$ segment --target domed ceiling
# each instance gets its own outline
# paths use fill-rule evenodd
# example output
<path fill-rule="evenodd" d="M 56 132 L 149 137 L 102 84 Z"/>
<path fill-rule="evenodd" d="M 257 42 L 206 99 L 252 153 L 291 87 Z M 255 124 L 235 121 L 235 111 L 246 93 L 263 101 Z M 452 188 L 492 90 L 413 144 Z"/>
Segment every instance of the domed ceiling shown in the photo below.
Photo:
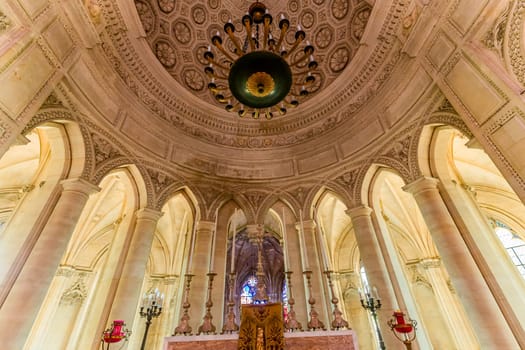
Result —
<path fill-rule="evenodd" d="M 184 0 L 136 0 L 132 2 L 109 2 L 104 10 L 113 26 L 106 26 L 112 45 L 102 46 L 133 98 L 126 112 L 122 130 L 140 151 L 148 152 L 181 171 L 201 176 L 232 180 L 261 181 L 270 179 L 288 181 L 346 169 L 378 152 L 386 152 L 385 145 L 407 125 L 399 122 L 416 114 L 406 114 L 429 90 L 431 82 L 410 56 L 401 54 L 411 33 L 421 8 L 398 0 L 377 2 L 364 0 L 321 0 L 263 1 L 277 23 L 281 13 L 290 20 L 291 35 L 295 34 L 296 25 L 302 25 L 307 38 L 315 47 L 314 57 L 319 64 L 317 84 L 311 97 L 283 116 L 277 116 L 271 120 L 242 118 L 225 110 L 208 91 L 203 53 L 211 44 L 211 37 L 220 31 L 224 40 L 223 25 L 231 19 L 239 33 L 245 33 L 239 23 L 253 2 L 245 0 L 203 0 L 195 2 Z M 123 18 L 126 30 L 119 26 Z M 222 42 L 228 48 L 229 39 Z"/>
<path fill-rule="evenodd" d="M 237 31 L 244 34 L 241 19 L 253 2 L 244 0 L 209 0 L 192 3 L 178 0 L 135 0 L 136 7 L 150 46 L 156 57 L 169 74 L 182 86 L 199 98 L 211 104 L 218 105 L 213 96 L 207 89 L 207 78 L 202 70 L 208 63 L 203 56 L 211 42 L 211 37 L 218 31 L 224 36 L 223 25 L 231 19 Z M 268 0 L 261 2 L 268 8 L 274 19 L 280 18 L 281 13 L 289 20 L 291 27 L 284 40 L 291 46 L 295 40 L 294 35 L 296 26 L 300 25 L 306 33 L 306 37 L 315 47 L 315 59 L 319 64 L 314 85 L 308 88 L 314 94 L 330 85 L 350 63 L 358 48 L 372 9 L 371 5 L 363 0 L 340 0 L 284 1 Z M 276 20 L 272 23 L 274 33 L 277 37 L 279 30 Z M 229 40 L 225 40 L 225 46 L 233 52 L 233 43 Z M 231 118 L 237 118 L 234 113 Z M 298 55 L 303 53 L 297 50 Z"/>

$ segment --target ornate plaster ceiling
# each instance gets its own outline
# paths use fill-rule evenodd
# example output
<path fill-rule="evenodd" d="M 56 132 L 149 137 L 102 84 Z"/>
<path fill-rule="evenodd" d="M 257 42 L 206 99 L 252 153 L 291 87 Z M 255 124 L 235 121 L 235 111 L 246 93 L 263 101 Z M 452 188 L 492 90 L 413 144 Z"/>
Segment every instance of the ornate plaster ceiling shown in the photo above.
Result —
<path fill-rule="evenodd" d="M 254 181 L 273 179 L 289 179 L 334 171 L 367 158 L 371 153 L 386 152 L 382 147 L 407 127 L 402 121 L 417 117 L 416 110 L 427 108 L 428 102 L 439 103 L 432 89 L 432 81 L 410 56 L 403 54 L 403 47 L 413 32 L 417 34 L 416 44 L 430 33 L 413 31 L 421 7 L 416 2 L 408 5 L 402 0 L 378 2 L 358 0 L 264 1 L 275 17 L 284 12 L 294 26 L 300 23 L 306 30 L 307 36 L 317 47 L 316 60 L 320 62 L 321 88 L 312 97 L 284 117 L 277 117 L 270 121 L 239 118 L 214 102 L 206 89 L 194 88 L 204 84 L 203 64 L 199 51 L 209 46 L 211 34 L 220 29 L 229 18 L 238 21 L 251 3 L 250 1 L 216 0 L 192 2 L 180 0 L 140 0 L 114 3 L 108 0 L 103 8 L 104 21 L 103 52 L 119 77 L 117 94 L 125 93 L 127 102 L 118 116 L 123 136 L 135 144 L 142 157 L 157 157 L 180 170 L 215 178 Z M 345 47 L 345 54 L 339 56 L 338 49 Z"/>
<path fill-rule="evenodd" d="M 135 4 L 149 44 L 156 57 L 169 74 L 182 86 L 196 96 L 208 103 L 217 105 L 207 87 L 207 79 L 202 69 L 207 63 L 203 55 L 210 43 L 212 35 L 218 31 L 225 37 L 222 26 L 231 19 L 236 27 L 236 31 L 245 34 L 240 20 L 253 1 L 240 0 L 209 0 L 192 3 L 172 0 L 135 0 Z M 363 0 L 343 0 L 283 1 L 267 0 L 263 2 L 276 19 L 282 14 L 290 20 L 291 28 L 284 39 L 290 46 L 294 41 L 295 27 L 300 24 L 307 34 L 307 39 L 313 43 L 316 49 L 315 56 L 320 65 L 314 86 L 309 91 L 314 94 L 333 83 L 345 68 L 350 65 L 353 57 L 357 51 L 372 9 L 371 5 Z M 233 45 L 230 40 L 226 40 L 224 45 L 233 51 Z M 274 33 L 279 32 L 274 27 Z"/>

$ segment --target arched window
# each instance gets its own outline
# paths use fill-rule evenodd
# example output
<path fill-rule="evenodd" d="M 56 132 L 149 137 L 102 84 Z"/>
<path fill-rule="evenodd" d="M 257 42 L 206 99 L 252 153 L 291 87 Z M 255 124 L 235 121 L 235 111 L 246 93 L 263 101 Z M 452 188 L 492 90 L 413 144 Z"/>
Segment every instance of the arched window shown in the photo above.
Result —
<path fill-rule="evenodd" d="M 509 255 L 512 261 L 519 271 L 523 278 L 525 278 L 525 241 L 520 238 L 512 229 L 505 224 L 497 220 L 492 220 L 495 232 L 498 237 Z"/>
<path fill-rule="evenodd" d="M 241 304 L 253 304 L 254 300 L 254 297 L 256 293 L 257 278 L 256 277 L 252 275 L 252 276 L 248 277 L 244 284 L 243 285 L 241 291 Z"/>

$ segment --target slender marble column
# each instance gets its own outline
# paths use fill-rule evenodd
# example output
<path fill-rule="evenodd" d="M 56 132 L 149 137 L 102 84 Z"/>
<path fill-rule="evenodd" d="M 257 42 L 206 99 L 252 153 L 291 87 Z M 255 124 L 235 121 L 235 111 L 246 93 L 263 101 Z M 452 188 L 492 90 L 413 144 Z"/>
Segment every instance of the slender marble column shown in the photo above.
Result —
<path fill-rule="evenodd" d="M 191 306 L 189 310 L 190 318 L 190 323 L 194 331 L 197 331 L 198 327 L 202 322 L 205 311 L 205 307 L 207 292 L 208 279 L 207 274 L 209 270 L 211 255 L 212 234 L 216 223 L 209 221 L 198 221 L 197 226 L 196 235 L 192 261 L 192 265 L 189 272 L 194 275 L 191 281 L 190 297 L 189 300 Z"/>
<path fill-rule="evenodd" d="M 519 347 L 511 331 L 472 256 L 445 204 L 438 190 L 438 179 L 423 177 L 405 186 L 404 190 L 412 194 L 422 214 L 451 279 L 453 285 L 469 316 L 482 348 L 493 349 L 518 349 Z"/>
<path fill-rule="evenodd" d="M 395 307 L 395 297 L 381 250 L 376 235 L 372 221 L 372 209 L 366 206 L 361 206 L 348 210 L 347 213 L 351 218 L 362 262 L 364 266 L 370 286 L 375 286 L 379 292 L 382 305 L 378 312 L 379 325 L 381 329 L 381 333 L 387 349 L 395 349 L 399 347 L 399 341 L 395 337 L 387 326 L 387 322 L 390 318 Z"/>
<path fill-rule="evenodd" d="M 319 315 L 319 319 L 324 323 L 325 327 L 329 327 L 331 322 L 328 313 L 326 301 L 330 299 L 330 296 L 325 295 L 323 287 L 323 282 L 326 278 L 323 274 L 323 267 L 321 266 L 322 258 L 318 252 L 316 238 L 316 224 L 314 220 L 306 220 L 301 224 L 299 222 L 299 229 L 304 229 L 303 235 L 304 243 L 304 256 L 308 266 L 303 267 L 312 271 L 311 281 L 312 285 L 312 296 L 308 295 L 309 298 L 314 296 L 315 300 L 315 308 Z"/>
<path fill-rule="evenodd" d="M 79 218 L 90 194 L 99 191 L 98 187 L 82 179 L 69 179 L 61 182 L 63 190 L 45 226 L 42 230 L 33 248 L 0 310 L 0 339 L 2 339 L 2 348 L 9 349 L 22 349 L 48 290 Z"/>
<path fill-rule="evenodd" d="M 138 210 L 135 215 L 135 224 L 131 240 L 121 273 L 110 313 L 109 320 L 121 319 L 125 321 L 129 329 L 133 329 L 133 321 L 136 317 L 137 309 L 140 299 L 140 295 L 145 275 L 147 262 L 150 254 L 157 222 L 162 215 L 159 211 L 147 208 L 143 208 Z"/>

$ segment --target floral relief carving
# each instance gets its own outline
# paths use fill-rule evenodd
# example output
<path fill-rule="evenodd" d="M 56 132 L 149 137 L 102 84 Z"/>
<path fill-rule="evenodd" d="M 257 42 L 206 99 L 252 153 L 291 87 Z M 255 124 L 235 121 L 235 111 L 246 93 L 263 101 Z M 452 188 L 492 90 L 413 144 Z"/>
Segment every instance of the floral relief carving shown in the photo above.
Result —
<path fill-rule="evenodd" d="M 245 197 L 248 201 L 254 210 L 255 212 L 259 208 L 262 203 L 267 195 L 266 193 L 258 191 L 250 191 L 252 192 L 247 192 L 243 193 Z"/>
<path fill-rule="evenodd" d="M 315 21 L 315 14 L 313 11 L 309 10 L 304 10 L 301 17 L 301 23 L 303 27 L 307 29 L 311 28 L 314 25 Z"/>
<path fill-rule="evenodd" d="M 510 63 L 514 74 L 523 87 L 525 84 L 525 61 L 523 55 L 525 48 L 523 44 L 523 30 L 525 11 L 525 0 L 518 0 L 512 10 L 512 18 L 510 19 L 510 23 L 508 41 L 508 54 L 510 57 Z"/>
<path fill-rule="evenodd" d="M 6 14 L 1 11 L 0 12 L 0 33 L 7 30 L 11 25 L 12 23 L 11 21 Z"/>
<path fill-rule="evenodd" d="M 152 9 L 149 4 L 143 1 L 138 1 L 136 0 L 135 3 L 139 17 L 143 26 L 145 32 L 148 36 L 152 32 L 155 27 L 155 15 Z"/>
<path fill-rule="evenodd" d="M 421 11 L 419 6 L 416 2 L 412 2 L 407 10 L 407 15 L 403 18 L 402 25 L 402 35 L 406 38 L 408 37 L 419 16 Z"/>
<path fill-rule="evenodd" d="M 343 19 L 347 15 L 349 8 L 349 4 L 348 0 L 332 0 L 331 8 L 331 12 L 334 18 L 338 19 L 339 20 Z"/>
<path fill-rule="evenodd" d="M 154 188 L 155 192 L 156 193 L 160 193 L 161 191 L 175 182 L 175 180 L 162 171 L 158 171 L 151 169 L 147 170 Z"/>
<path fill-rule="evenodd" d="M 196 24 L 201 25 L 205 23 L 207 18 L 207 13 L 204 7 L 199 5 L 193 7 L 191 11 L 193 20 Z"/>
<path fill-rule="evenodd" d="M 43 103 L 42 108 L 64 108 L 64 106 L 61 100 L 52 92 Z"/>
<path fill-rule="evenodd" d="M 410 134 L 401 140 L 397 140 L 393 141 L 392 146 L 385 154 L 387 156 L 399 160 L 403 164 L 408 165 L 408 161 L 409 155 L 410 150 L 409 150 L 412 138 Z"/>
<path fill-rule="evenodd" d="M 175 0 L 158 0 L 159 8 L 165 13 L 169 13 L 173 11 L 175 7 Z"/>
<path fill-rule="evenodd" d="M 175 37 L 181 44 L 188 44 L 191 40 L 192 36 L 191 31 L 189 27 L 186 23 L 179 21 L 173 25 L 173 29 Z"/>
<path fill-rule="evenodd" d="M 315 38 L 315 42 L 319 48 L 323 49 L 327 47 L 332 43 L 333 35 L 333 29 L 329 26 L 324 26 L 316 33 Z"/>
<path fill-rule="evenodd" d="M 164 67 L 169 68 L 171 68 L 175 66 L 176 62 L 176 58 L 175 51 L 171 45 L 168 42 L 164 41 L 160 41 L 156 43 L 155 48 L 156 48 L 155 52 L 157 57 Z"/>
<path fill-rule="evenodd" d="M 207 208 L 210 208 L 216 199 L 220 197 L 222 193 L 221 189 L 220 191 L 216 186 L 199 186 L 199 191 L 203 199 L 203 203 L 205 204 Z"/>
<path fill-rule="evenodd" d="M 332 71 L 336 73 L 341 71 L 344 70 L 349 62 L 350 58 L 350 51 L 346 46 L 342 46 L 335 49 L 333 53 L 330 55 L 329 60 L 329 66 Z"/>
<path fill-rule="evenodd" d="M 514 2 L 509 2 L 506 7 L 503 11 L 498 17 L 495 21 L 492 28 L 487 32 L 485 36 L 482 40 L 483 44 L 488 48 L 498 53 L 499 57 L 503 57 L 503 48 L 505 32 L 507 25 L 509 16 L 513 3 Z"/>
<path fill-rule="evenodd" d="M 219 0 L 208 0 L 208 6 L 212 9 L 216 9 L 220 7 L 221 3 L 221 1 Z"/>
<path fill-rule="evenodd" d="M 96 164 L 99 164 L 107 160 L 116 156 L 120 155 L 120 152 L 116 149 L 114 147 L 109 141 L 105 139 L 101 136 L 95 133 L 91 133 L 91 137 L 95 151 L 95 156 Z"/>
<path fill-rule="evenodd" d="M 205 81 L 203 75 L 198 71 L 195 69 L 192 68 L 185 70 L 183 74 L 184 78 L 184 81 L 189 88 L 195 91 L 201 91 L 204 89 L 205 85 Z"/>
<path fill-rule="evenodd" d="M 87 296 L 87 290 L 84 279 L 86 275 L 85 273 L 80 273 L 77 280 L 67 289 L 64 292 L 60 300 L 60 305 L 73 305 L 77 304 L 81 305 Z"/>
<path fill-rule="evenodd" d="M 364 33 L 366 25 L 369 19 L 371 12 L 371 6 L 364 6 L 357 12 L 352 19 L 350 26 L 352 34 L 355 40 L 360 41 Z"/>
<path fill-rule="evenodd" d="M 419 270 L 418 265 L 420 264 L 415 264 L 417 265 L 411 265 L 409 266 L 409 270 L 411 273 L 411 280 L 413 284 L 420 284 L 430 289 L 432 289 L 432 285 L 431 284 L 428 280 Z"/>
<path fill-rule="evenodd" d="M 299 9 L 299 2 L 296 0 L 292 0 L 288 2 L 288 9 L 292 12 L 297 12 Z"/>
<path fill-rule="evenodd" d="M 360 169 L 353 169 L 353 170 L 345 172 L 345 173 L 337 177 L 335 181 L 340 184 L 349 189 L 350 193 L 352 191 L 353 187 L 354 187 L 358 176 L 359 170 Z"/>

